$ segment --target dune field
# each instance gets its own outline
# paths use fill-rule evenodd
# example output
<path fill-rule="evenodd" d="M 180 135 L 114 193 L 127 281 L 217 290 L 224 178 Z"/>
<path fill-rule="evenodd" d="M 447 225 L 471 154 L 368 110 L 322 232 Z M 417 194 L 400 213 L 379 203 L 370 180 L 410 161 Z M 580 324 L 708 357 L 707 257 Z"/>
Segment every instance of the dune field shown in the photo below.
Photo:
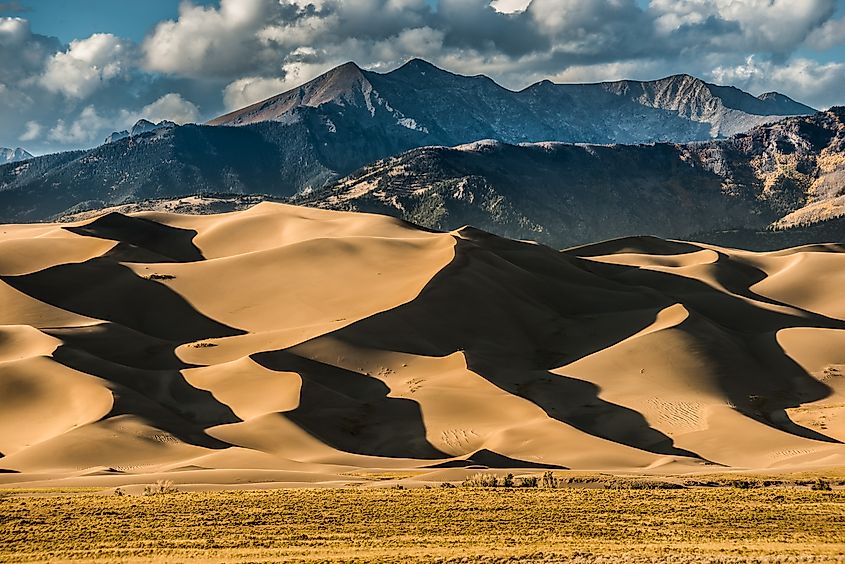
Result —
<path fill-rule="evenodd" d="M 740 470 L 774 472 L 845 466 L 845 246 L 828 243 L 762 254 L 646 237 L 620 239 L 562 251 L 500 238 L 468 227 L 447 233 L 430 232 L 388 217 L 262 203 L 245 211 L 203 217 L 160 213 L 109 214 L 71 224 L 0 225 L 0 486 L 113 486 L 169 479 L 180 484 L 346 484 L 358 473 L 412 471 L 420 482 L 448 481 L 480 467 L 666 474 Z"/>

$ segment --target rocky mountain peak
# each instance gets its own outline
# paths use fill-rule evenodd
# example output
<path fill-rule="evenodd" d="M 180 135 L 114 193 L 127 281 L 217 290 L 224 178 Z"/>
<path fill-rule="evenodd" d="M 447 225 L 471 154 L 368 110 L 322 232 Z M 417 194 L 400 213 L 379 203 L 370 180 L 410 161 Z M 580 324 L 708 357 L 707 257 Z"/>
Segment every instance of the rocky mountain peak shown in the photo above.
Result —
<path fill-rule="evenodd" d="M 33 155 L 20 147 L 14 148 L 4 148 L 0 147 L 0 164 L 16 162 L 33 158 Z"/>

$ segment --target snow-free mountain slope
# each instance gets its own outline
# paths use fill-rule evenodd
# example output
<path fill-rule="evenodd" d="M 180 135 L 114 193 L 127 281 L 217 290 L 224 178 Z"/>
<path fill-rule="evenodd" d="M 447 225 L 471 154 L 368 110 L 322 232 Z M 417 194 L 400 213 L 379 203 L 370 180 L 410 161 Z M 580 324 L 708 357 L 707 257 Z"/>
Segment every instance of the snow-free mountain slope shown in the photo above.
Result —
<path fill-rule="evenodd" d="M 331 209 L 387 213 L 430 228 L 452 229 L 468 223 L 513 238 L 537 240 L 558 248 L 610 238 L 638 234 L 719 241 L 726 244 L 746 245 L 748 234 L 723 232 L 767 229 L 794 230 L 845 220 L 845 108 L 836 108 L 810 116 L 789 118 L 727 139 L 703 143 L 605 146 L 546 143 L 515 145 L 490 140 L 452 147 L 425 147 L 369 165 L 330 186 L 301 198 L 305 203 Z M 845 240 L 845 230 L 821 229 L 816 240 L 811 232 L 801 242 L 828 242 Z"/>

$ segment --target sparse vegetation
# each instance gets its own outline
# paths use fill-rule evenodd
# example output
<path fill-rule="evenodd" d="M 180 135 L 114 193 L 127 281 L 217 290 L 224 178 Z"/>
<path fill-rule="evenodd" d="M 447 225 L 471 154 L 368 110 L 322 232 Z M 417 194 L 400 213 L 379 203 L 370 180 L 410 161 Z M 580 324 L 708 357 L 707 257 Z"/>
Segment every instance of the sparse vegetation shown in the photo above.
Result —
<path fill-rule="evenodd" d="M 496 488 L 499 482 L 497 477 L 493 474 L 485 473 L 480 473 L 468 477 L 463 481 L 462 486 L 467 487 Z"/>
<path fill-rule="evenodd" d="M 199 342 L 191 343 L 189 346 L 192 348 L 209 348 L 215 347 L 219 346 L 215 343 L 213 343 L 205 341 L 201 341 Z"/>
<path fill-rule="evenodd" d="M 145 486 L 144 491 L 145 496 L 161 495 L 170 494 L 178 492 L 178 489 L 174 486 L 172 481 L 168 480 L 159 480 L 154 484 Z"/>
<path fill-rule="evenodd" d="M 518 478 L 517 483 L 516 482 L 517 487 L 530 488 L 537 488 L 539 480 L 537 476 L 527 476 Z"/>
<path fill-rule="evenodd" d="M 156 281 L 164 281 L 176 279 L 176 275 L 166 274 L 162 274 L 154 273 L 145 277 L 146 279 Z"/>
<path fill-rule="evenodd" d="M 535 562 L 574 559 L 580 562 L 753 561 L 831 561 L 841 557 L 845 543 L 845 491 L 813 491 L 808 488 L 692 488 L 673 490 L 613 490 L 601 488 L 444 488 L 399 490 L 350 488 L 259 491 L 183 492 L 178 495 L 126 496 L 97 495 L 91 492 L 47 496 L 33 492 L 34 497 L 0 496 L 0 562 L 88 560 L 129 561 L 338 561 L 429 561 L 454 559 Z"/>
<path fill-rule="evenodd" d="M 829 482 L 819 477 L 811 486 L 811 490 L 820 491 L 832 491 L 832 488 Z"/>
<path fill-rule="evenodd" d="M 558 480 L 555 476 L 552 471 L 545 471 L 542 477 L 541 484 L 543 488 L 557 488 L 559 484 Z"/>

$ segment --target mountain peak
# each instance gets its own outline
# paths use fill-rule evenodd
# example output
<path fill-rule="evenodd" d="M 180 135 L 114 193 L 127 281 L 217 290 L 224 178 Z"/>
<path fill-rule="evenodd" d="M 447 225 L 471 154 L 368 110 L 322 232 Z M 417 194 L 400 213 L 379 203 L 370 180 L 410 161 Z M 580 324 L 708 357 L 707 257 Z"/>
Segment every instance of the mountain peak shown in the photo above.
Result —
<path fill-rule="evenodd" d="M 354 76 L 363 76 L 363 71 L 354 61 L 350 61 L 331 69 L 319 77 L 314 80 L 318 80 L 322 77 Z"/>
<path fill-rule="evenodd" d="M 29 159 L 34 157 L 29 152 L 19 147 L 13 149 L 0 147 L 0 164 L 5 164 Z"/>
<path fill-rule="evenodd" d="M 355 92 L 369 89 L 366 73 L 354 62 L 350 61 L 327 71 L 308 82 L 297 87 L 209 121 L 208 125 L 241 125 L 263 121 L 274 121 L 289 117 L 290 112 L 299 107 L 317 107 L 328 102 L 339 101 L 353 97 Z"/>
<path fill-rule="evenodd" d="M 405 63 L 399 68 L 422 69 L 422 70 L 429 69 L 434 69 L 441 70 L 433 64 L 421 58 L 412 58 Z"/>
<path fill-rule="evenodd" d="M 412 58 L 396 69 L 386 74 L 389 76 L 401 76 L 418 75 L 435 74 L 443 76 L 454 76 L 453 73 L 440 68 L 430 62 L 420 58 Z"/>
<path fill-rule="evenodd" d="M 112 133 L 104 139 L 104 144 L 112 143 L 128 137 L 133 137 L 147 132 L 154 131 L 159 129 L 176 127 L 177 123 L 167 120 L 163 120 L 157 123 L 142 118 L 137 121 L 130 130 L 126 130 L 116 131 Z"/>

